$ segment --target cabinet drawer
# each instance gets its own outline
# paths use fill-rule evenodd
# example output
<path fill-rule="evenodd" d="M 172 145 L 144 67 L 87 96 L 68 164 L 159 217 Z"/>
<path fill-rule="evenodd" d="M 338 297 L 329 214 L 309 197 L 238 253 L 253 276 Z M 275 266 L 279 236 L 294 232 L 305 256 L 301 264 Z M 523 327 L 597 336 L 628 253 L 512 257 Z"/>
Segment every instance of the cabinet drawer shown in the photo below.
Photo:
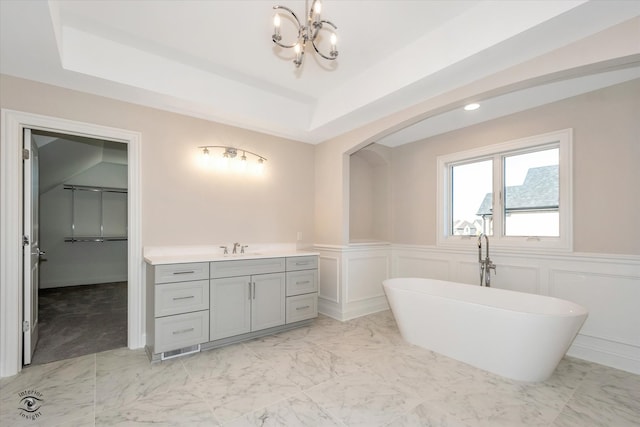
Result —
<path fill-rule="evenodd" d="M 159 318 L 155 319 L 155 344 L 154 353 L 160 353 L 185 347 L 203 343 L 209 341 L 209 310 Z"/>
<path fill-rule="evenodd" d="M 271 273 L 281 272 L 285 271 L 285 258 L 263 258 L 261 259 L 217 261 L 211 262 L 211 278 L 219 278 Z"/>
<path fill-rule="evenodd" d="M 155 285 L 155 317 L 162 317 L 170 315 L 186 313 L 209 309 L 209 280 L 194 281 L 162 284 Z"/>
<path fill-rule="evenodd" d="M 318 270 L 314 269 L 315 270 L 309 270 L 291 271 L 286 273 L 286 296 L 293 296 L 317 291 L 318 274 Z"/>
<path fill-rule="evenodd" d="M 313 293 L 311 294 L 287 297 L 286 306 L 286 324 L 317 317 L 317 293 Z"/>
<path fill-rule="evenodd" d="M 155 284 L 164 283 L 178 282 L 209 279 L 209 263 L 191 263 L 173 264 L 159 265 L 155 266 Z"/>
<path fill-rule="evenodd" d="M 318 257 L 314 255 L 311 256 L 290 257 L 286 258 L 286 270 L 289 271 L 301 270 L 312 269 L 318 269 Z"/>

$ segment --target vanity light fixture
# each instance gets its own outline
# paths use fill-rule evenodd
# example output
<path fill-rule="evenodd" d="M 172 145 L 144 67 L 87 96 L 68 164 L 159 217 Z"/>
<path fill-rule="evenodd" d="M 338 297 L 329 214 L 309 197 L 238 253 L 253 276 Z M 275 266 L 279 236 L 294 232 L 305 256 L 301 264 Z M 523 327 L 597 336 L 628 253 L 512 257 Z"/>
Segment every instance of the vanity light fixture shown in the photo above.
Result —
<path fill-rule="evenodd" d="M 465 111 L 470 111 L 477 110 L 479 107 L 480 109 L 480 104 L 476 103 L 471 103 L 464 106 L 464 108 Z"/>
<path fill-rule="evenodd" d="M 222 160 L 227 162 L 232 159 L 239 157 L 239 169 L 244 170 L 246 169 L 248 163 L 247 154 L 257 157 L 257 165 L 256 169 L 259 171 L 263 170 L 265 160 L 267 162 L 267 158 L 263 156 L 245 149 L 237 148 L 229 146 L 211 145 L 206 146 L 198 146 L 202 151 L 203 156 L 207 159 L 211 157 L 210 149 L 222 149 Z M 239 152 L 242 155 L 238 156 Z"/>
<path fill-rule="evenodd" d="M 295 53 L 294 65 L 298 68 L 302 64 L 307 43 L 310 43 L 316 53 L 321 57 L 327 60 L 334 60 L 338 57 L 337 42 L 337 37 L 335 31 L 337 27 L 329 21 L 321 19 L 321 12 L 322 6 L 320 0 L 313 0 L 309 8 L 309 0 L 305 0 L 305 21 L 303 25 L 293 11 L 287 7 L 278 5 L 272 7 L 277 11 L 273 18 L 274 28 L 274 32 L 272 36 L 272 41 L 277 45 L 284 48 L 293 48 Z M 293 19 L 297 27 L 297 40 L 292 44 L 286 44 L 281 42 L 282 38 L 280 28 L 282 20 L 278 10 L 282 10 L 288 13 Z M 326 29 L 325 25 L 331 27 L 329 39 L 331 46 L 330 50 L 327 55 L 321 52 L 316 42 L 323 38 L 319 36 L 321 30 Z"/>

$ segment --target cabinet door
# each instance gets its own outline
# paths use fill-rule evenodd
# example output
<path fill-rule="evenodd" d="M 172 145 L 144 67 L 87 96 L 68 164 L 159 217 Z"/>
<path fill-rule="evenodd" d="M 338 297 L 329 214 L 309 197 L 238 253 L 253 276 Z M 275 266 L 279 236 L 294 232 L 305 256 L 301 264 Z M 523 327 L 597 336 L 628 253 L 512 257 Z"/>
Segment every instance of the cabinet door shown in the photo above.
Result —
<path fill-rule="evenodd" d="M 274 273 L 272 274 L 255 275 L 251 277 L 253 285 L 252 306 L 252 318 L 251 323 L 253 331 L 269 328 L 285 324 L 285 273 Z"/>
<path fill-rule="evenodd" d="M 251 328 L 251 288 L 252 284 L 250 276 L 237 277 L 218 279 L 211 279 L 210 284 L 210 341 L 250 332 Z"/>

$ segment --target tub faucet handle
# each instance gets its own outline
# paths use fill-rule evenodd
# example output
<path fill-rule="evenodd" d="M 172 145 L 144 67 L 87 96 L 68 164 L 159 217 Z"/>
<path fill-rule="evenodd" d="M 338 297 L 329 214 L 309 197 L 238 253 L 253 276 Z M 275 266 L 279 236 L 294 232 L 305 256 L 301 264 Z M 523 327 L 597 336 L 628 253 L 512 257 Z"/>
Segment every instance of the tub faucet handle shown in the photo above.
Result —
<path fill-rule="evenodd" d="M 247 245 L 242 245 L 241 248 L 241 252 L 239 253 L 243 254 L 245 253 L 245 249 L 249 246 Z"/>
<path fill-rule="evenodd" d="M 220 246 L 220 248 L 224 250 L 223 254 L 226 255 L 228 254 L 228 247 L 226 246 Z"/>

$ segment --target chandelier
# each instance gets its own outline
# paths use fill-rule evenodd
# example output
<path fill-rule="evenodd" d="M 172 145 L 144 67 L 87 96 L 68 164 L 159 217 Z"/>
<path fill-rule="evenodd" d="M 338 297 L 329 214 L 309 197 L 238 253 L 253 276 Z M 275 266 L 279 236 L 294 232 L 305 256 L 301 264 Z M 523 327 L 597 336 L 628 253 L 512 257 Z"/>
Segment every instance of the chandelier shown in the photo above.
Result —
<path fill-rule="evenodd" d="M 273 18 L 274 28 L 274 32 L 272 36 L 272 41 L 277 45 L 284 48 L 293 48 L 296 55 L 293 61 L 297 68 L 302 64 L 307 43 L 311 44 L 318 55 L 327 60 L 335 60 L 339 54 L 336 47 L 337 37 L 335 31 L 337 27 L 329 21 L 321 19 L 321 10 L 322 6 L 320 0 L 313 0 L 310 9 L 308 0 L 305 0 L 305 25 L 302 24 L 294 12 L 287 7 L 278 5 L 272 8 L 277 11 Z M 296 42 L 292 44 L 286 44 L 281 42 L 282 38 L 280 29 L 281 20 L 279 9 L 289 13 L 296 23 L 298 33 Z M 328 53 L 328 55 L 321 52 L 316 42 L 320 40 L 318 36 L 325 25 L 332 28 L 330 37 L 331 49 Z"/>

